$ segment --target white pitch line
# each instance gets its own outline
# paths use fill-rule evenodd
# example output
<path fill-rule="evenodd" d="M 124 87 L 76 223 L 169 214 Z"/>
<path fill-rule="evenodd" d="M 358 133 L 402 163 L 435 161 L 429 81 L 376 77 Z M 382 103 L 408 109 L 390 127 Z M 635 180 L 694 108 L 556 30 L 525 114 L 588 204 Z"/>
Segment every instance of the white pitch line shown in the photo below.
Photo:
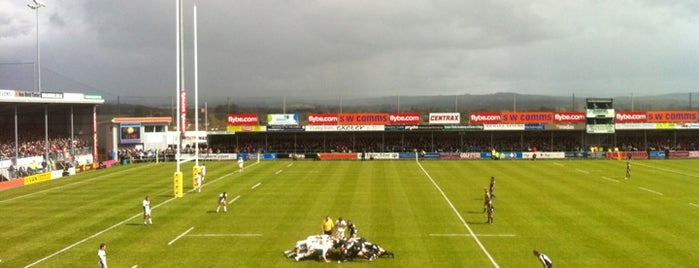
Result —
<path fill-rule="evenodd" d="M 130 268 L 137 268 L 138 266 L 139 265 L 135 265 Z"/>
<path fill-rule="evenodd" d="M 646 188 L 642 187 L 638 187 L 639 189 L 653 193 L 658 195 L 662 195 L 664 194 L 659 192 Z"/>
<path fill-rule="evenodd" d="M 697 207 L 699 207 L 699 204 L 689 203 L 691 205 Z"/>
<path fill-rule="evenodd" d="M 618 182 L 617 183 L 621 181 L 607 177 L 603 176 L 600 178 L 614 182 Z"/>
<path fill-rule="evenodd" d="M 192 234 L 194 235 L 189 235 L 187 236 L 196 237 L 260 237 L 264 235 L 260 234 Z"/>
<path fill-rule="evenodd" d="M 283 171 L 281 170 L 277 170 L 279 171 L 275 172 L 275 175 L 277 175 L 281 173 Z"/>
<path fill-rule="evenodd" d="M 290 167 L 294 164 L 292 163 L 291 163 L 286 166 L 289 167 Z"/>
<path fill-rule="evenodd" d="M 88 240 L 98 236 L 106 232 L 138 217 L 142 216 L 142 213 L 139 213 L 129 218 L 111 226 L 90 236 L 72 244 L 62 249 L 47 256 L 28 265 L 24 267 L 26 268 L 31 267 L 37 264 L 55 256 L 72 248 L 83 243 Z M 159 207 L 178 198 L 175 197 L 167 200 L 157 205 L 152 207 L 152 211 Z"/>
<path fill-rule="evenodd" d="M 240 198 L 240 195 L 236 196 L 235 198 L 228 202 L 228 204 L 230 204 L 235 201 L 239 198 Z"/>
<path fill-rule="evenodd" d="M 514 237 L 517 235 L 513 234 L 475 234 L 476 236 L 485 237 Z M 470 234 L 429 234 L 429 236 L 444 237 L 458 237 L 473 236 Z"/>
<path fill-rule="evenodd" d="M 257 187 L 261 185 L 261 182 L 258 182 L 258 183 L 251 187 L 251 189 L 255 189 Z"/>
<path fill-rule="evenodd" d="M 563 164 L 554 162 L 553 164 L 559 166 L 563 167 L 564 165 Z"/>
<path fill-rule="evenodd" d="M 460 214 L 448 197 L 434 180 L 424 168 L 419 161 L 415 160 L 419 167 L 435 187 L 440 193 L 444 199 L 449 205 L 467 230 L 471 236 L 494 266 L 496 268 L 500 267 L 484 246 L 472 230 L 468 224 Z"/>
<path fill-rule="evenodd" d="M 590 172 L 588 171 L 577 169 L 576 170 L 576 171 L 586 174 L 590 174 Z"/>
<path fill-rule="evenodd" d="M 175 238 L 167 244 L 169 246 L 179 239 L 184 236 L 188 233 L 194 229 L 194 227 L 192 227 L 190 228 Z"/>

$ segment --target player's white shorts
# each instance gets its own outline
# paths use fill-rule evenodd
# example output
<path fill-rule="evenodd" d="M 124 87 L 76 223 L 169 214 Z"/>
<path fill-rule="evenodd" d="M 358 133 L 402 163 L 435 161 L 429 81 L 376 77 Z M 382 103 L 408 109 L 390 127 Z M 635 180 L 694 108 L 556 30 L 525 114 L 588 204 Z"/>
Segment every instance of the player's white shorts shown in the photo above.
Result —
<path fill-rule="evenodd" d="M 146 215 L 150 215 L 151 213 L 151 209 L 148 207 L 144 207 L 144 214 Z"/>

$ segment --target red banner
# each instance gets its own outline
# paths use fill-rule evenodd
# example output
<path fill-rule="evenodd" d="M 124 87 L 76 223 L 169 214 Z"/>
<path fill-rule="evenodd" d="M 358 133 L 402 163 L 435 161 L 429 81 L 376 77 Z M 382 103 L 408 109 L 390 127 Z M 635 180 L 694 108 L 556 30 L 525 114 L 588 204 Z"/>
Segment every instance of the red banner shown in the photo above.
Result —
<path fill-rule="evenodd" d="M 390 124 L 397 125 L 419 125 L 420 121 L 420 113 L 390 113 L 389 118 Z"/>
<path fill-rule="evenodd" d="M 531 124 L 544 123 L 544 124 L 553 122 L 553 113 L 549 112 L 506 112 L 502 114 L 502 122 L 505 124 Z"/>
<path fill-rule="evenodd" d="M 337 114 L 308 114 L 308 125 L 338 125 L 339 123 Z"/>
<path fill-rule="evenodd" d="M 647 122 L 647 112 L 639 111 L 641 112 L 633 112 L 628 111 L 624 112 L 616 112 L 615 119 L 615 123 L 643 123 Z"/>
<path fill-rule="evenodd" d="M 696 111 L 649 111 L 647 114 L 647 118 L 648 122 L 659 123 L 682 122 L 696 122 L 699 118 L 699 113 Z"/>
<path fill-rule="evenodd" d="M 554 115 L 554 123 L 558 124 L 567 123 L 585 123 L 586 121 L 586 114 L 583 112 L 555 112 Z"/>
<path fill-rule="evenodd" d="M 258 115 L 256 114 L 229 114 L 227 120 L 228 127 L 229 126 L 252 126 L 259 125 Z"/>
<path fill-rule="evenodd" d="M 180 94 L 180 126 L 178 126 L 181 133 L 185 133 L 187 124 L 186 121 L 187 108 L 186 95 L 186 91 L 185 89 L 181 89 Z"/>
<path fill-rule="evenodd" d="M 469 120 L 470 124 L 501 124 L 502 122 L 502 117 L 501 113 L 493 112 L 479 112 L 475 113 L 471 113 L 469 117 Z"/>
<path fill-rule="evenodd" d="M 352 113 L 348 114 L 338 114 L 339 123 L 342 125 L 383 125 L 390 124 L 389 115 L 385 113 Z"/>

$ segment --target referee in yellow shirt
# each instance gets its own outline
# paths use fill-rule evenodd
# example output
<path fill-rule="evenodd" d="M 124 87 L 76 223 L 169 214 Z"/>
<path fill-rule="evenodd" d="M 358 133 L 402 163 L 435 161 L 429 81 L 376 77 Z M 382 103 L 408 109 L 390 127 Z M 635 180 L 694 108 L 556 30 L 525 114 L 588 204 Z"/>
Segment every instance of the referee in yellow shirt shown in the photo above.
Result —
<path fill-rule="evenodd" d="M 326 216 L 321 225 L 322 229 L 322 233 L 327 235 L 332 236 L 332 231 L 334 227 L 334 224 L 330 216 Z"/>

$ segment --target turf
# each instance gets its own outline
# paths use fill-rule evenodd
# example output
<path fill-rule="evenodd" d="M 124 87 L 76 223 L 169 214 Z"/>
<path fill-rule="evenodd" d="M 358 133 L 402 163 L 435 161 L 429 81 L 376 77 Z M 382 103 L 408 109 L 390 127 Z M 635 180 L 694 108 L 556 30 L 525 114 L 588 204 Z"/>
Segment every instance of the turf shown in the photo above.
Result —
<path fill-rule="evenodd" d="M 695 267 L 699 261 L 699 223 L 699 160 L 632 160 L 633 177 L 624 180 L 625 162 L 609 160 L 483 161 L 278 161 L 248 163 L 242 174 L 233 162 L 207 162 L 207 177 L 201 193 L 191 193 L 192 162 L 181 165 L 185 175 L 185 196 L 173 199 L 174 163 L 142 164 L 113 167 L 0 192 L 0 267 L 90 267 L 96 264 L 96 253 L 100 242 L 107 242 L 109 267 L 327 267 L 325 263 L 314 260 L 295 261 L 284 257 L 282 251 L 293 248 L 296 241 L 319 232 L 323 216 L 342 217 L 357 224 L 360 235 L 396 253 L 395 259 L 381 258 L 371 263 L 361 258 L 341 265 L 348 267 L 530 267 L 539 267 L 531 251 L 536 248 L 550 256 L 558 267 Z M 482 210 L 483 188 L 488 185 L 490 176 L 496 176 L 495 223 L 489 226 Z M 151 197 L 154 225 L 143 225 L 141 202 L 146 195 Z M 217 197 L 221 191 L 228 191 L 230 204 L 227 213 L 215 213 Z"/>

